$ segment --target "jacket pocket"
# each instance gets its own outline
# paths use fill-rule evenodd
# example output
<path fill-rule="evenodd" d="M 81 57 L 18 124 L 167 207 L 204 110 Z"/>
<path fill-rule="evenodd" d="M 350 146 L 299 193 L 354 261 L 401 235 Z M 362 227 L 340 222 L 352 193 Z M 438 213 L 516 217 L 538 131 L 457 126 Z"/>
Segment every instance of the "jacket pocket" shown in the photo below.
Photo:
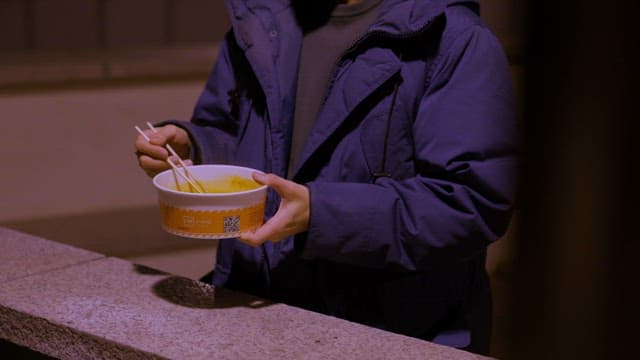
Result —
<path fill-rule="evenodd" d="M 415 175 L 413 160 L 414 158 L 412 140 L 411 119 L 406 114 L 403 101 L 398 97 L 392 107 L 390 95 L 366 117 L 362 123 L 360 135 L 360 143 L 371 178 L 380 173 L 385 173 L 396 179 L 401 179 Z"/>

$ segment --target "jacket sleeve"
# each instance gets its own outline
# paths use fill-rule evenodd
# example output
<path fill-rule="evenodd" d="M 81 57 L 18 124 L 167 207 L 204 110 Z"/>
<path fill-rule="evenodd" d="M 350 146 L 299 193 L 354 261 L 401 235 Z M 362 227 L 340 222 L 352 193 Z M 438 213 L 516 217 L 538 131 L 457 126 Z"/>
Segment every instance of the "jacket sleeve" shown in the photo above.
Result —
<path fill-rule="evenodd" d="M 416 176 L 405 179 L 380 178 L 374 184 L 308 182 L 311 199 L 311 214 L 309 231 L 302 247 L 304 257 L 378 268 L 406 271 L 421 269 L 443 262 L 462 261 L 486 251 L 486 246 L 504 233 L 509 222 L 514 194 L 516 127 L 509 70 L 506 58 L 496 38 L 483 26 L 475 25 L 453 37 L 447 49 L 443 49 L 432 72 L 430 83 L 419 104 L 413 128 Z"/>
<path fill-rule="evenodd" d="M 198 99 L 190 122 L 176 120 L 166 121 L 160 124 L 173 124 L 185 129 L 188 133 L 193 145 L 191 158 L 197 163 L 227 163 L 232 162 L 238 135 L 238 120 L 233 115 L 233 95 L 237 87 L 235 74 L 237 70 L 232 65 L 236 59 L 231 58 L 237 55 L 236 46 L 232 34 L 230 32 L 220 46 L 218 57 L 208 78 L 204 89 Z"/>

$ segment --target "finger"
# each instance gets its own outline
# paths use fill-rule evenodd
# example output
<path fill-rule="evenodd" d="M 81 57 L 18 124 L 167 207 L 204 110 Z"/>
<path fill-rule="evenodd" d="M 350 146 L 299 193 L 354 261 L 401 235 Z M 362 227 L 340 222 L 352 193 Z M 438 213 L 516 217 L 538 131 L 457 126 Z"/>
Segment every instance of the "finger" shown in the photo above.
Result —
<path fill-rule="evenodd" d="M 147 139 L 151 137 L 153 134 L 152 130 L 148 129 L 146 130 L 138 129 L 141 130 L 144 135 L 140 134 L 138 134 L 137 140 L 148 141 Z M 138 128 L 137 125 L 136 128 Z"/>
<path fill-rule="evenodd" d="M 285 197 L 293 191 L 293 187 L 296 184 L 273 174 L 265 174 L 254 172 L 252 176 L 254 180 L 263 185 L 266 185 L 272 188 L 279 194 L 283 197 Z"/>
<path fill-rule="evenodd" d="M 149 156 L 150 157 L 158 159 L 166 159 L 168 156 L 168 151 L 161 146 L 153 144 L 148 141 L 140 135 L 136 138 L 135 147 L 136 153 Z"/>
<path fill-rule="evenodd" d="M 172 155 L 168 157 L 168 160 L 171 161 L 175 164 L 179 164 L 181 160 L 187 166 L 193 165 L 193 161 L 189 159 L 182 159 L 178 157 Z"/>
<path fill-rule="evenodd" d="M 188 135 L 184 129 L 171 124 L 159 127 L 157 126 L 156 131 L 150 139 L 152 144 L 161 146 L 165 146 L 166 144 L 171 145 L 180 157 L 185 158 L 189 156 L 190 146 L 190 141 Z"/>
<path fill-rule="evenodd" d="M 275 216 L 270 219 L 264 224 L 253 232 L 246 232 L 239 235 L 239 240 L 247 244 L 254 246 L 258 246 L 267 241 L 276 241 L 281 240 L 284 236 L 279 229 L 284 229 L 286 225 L 283 220 L 279 216 Z"/>
<path fill-rule="evenodd" d="M 139 166 L 148 174 L 152 174 L 154 175 L 169 168 L 169 165 L 164 160 L 160 160 L 150 157 L 146 155 L 142 155 L 138 157 Z"/>
<path fill-rule="evenodd" d="M 260 246 L 265 241 L 260 241 L 259 239 L 254 236 L 255 231 L 247 231 L 239 234 L 237 238 L 239 241 L 250 246 L 255 247 Z"/>
<path fill-rule="evenodd" d="M 167 126 L 155 127 L 155 131 L 149 130 L 152 133 L 149 135 L 150 141 L 153 144 L 162 146 L 168 142 L 175 137 L 176 133 L 175 126 L 168 125 Z"/>

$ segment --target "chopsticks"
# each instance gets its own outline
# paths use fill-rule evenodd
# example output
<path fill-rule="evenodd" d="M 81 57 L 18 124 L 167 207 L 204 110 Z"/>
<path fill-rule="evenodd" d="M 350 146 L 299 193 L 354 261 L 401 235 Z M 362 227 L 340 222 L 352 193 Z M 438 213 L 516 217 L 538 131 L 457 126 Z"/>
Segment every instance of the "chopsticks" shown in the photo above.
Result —
<path fill-rule="evenodd" d="M 204 188 L 191 173 L 187 170 L 187 166 L 170 145 L 166 144 L 165 146 L 170 153 L 177 158 L 184 171 L 184 173 L 180 171 L 177 165 L 168 157 L 166 161 L 173 169 L 174 171 L 186 181 L 199 193 L 205 193 Z M 146 139 L 144 140 L 150 141 L 150 139 L 144 132 L 144 131 L 137 126 L 134 128 Z M 147 125 L 154 133 L 158 131 L 154 126 L 147 121 Z"/>

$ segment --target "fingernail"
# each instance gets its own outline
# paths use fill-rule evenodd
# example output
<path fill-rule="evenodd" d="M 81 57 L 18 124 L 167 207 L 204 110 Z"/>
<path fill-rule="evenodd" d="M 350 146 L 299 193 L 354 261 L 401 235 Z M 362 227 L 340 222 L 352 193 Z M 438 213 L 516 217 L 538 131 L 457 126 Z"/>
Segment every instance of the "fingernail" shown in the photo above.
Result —
<path fill-rule="evenodd" d="M 260 173 L 255 172 L 252 174 L 254 179 L 255 180 L 261 183 L 264 183 L 265 179 L 265 175 Z"/>

